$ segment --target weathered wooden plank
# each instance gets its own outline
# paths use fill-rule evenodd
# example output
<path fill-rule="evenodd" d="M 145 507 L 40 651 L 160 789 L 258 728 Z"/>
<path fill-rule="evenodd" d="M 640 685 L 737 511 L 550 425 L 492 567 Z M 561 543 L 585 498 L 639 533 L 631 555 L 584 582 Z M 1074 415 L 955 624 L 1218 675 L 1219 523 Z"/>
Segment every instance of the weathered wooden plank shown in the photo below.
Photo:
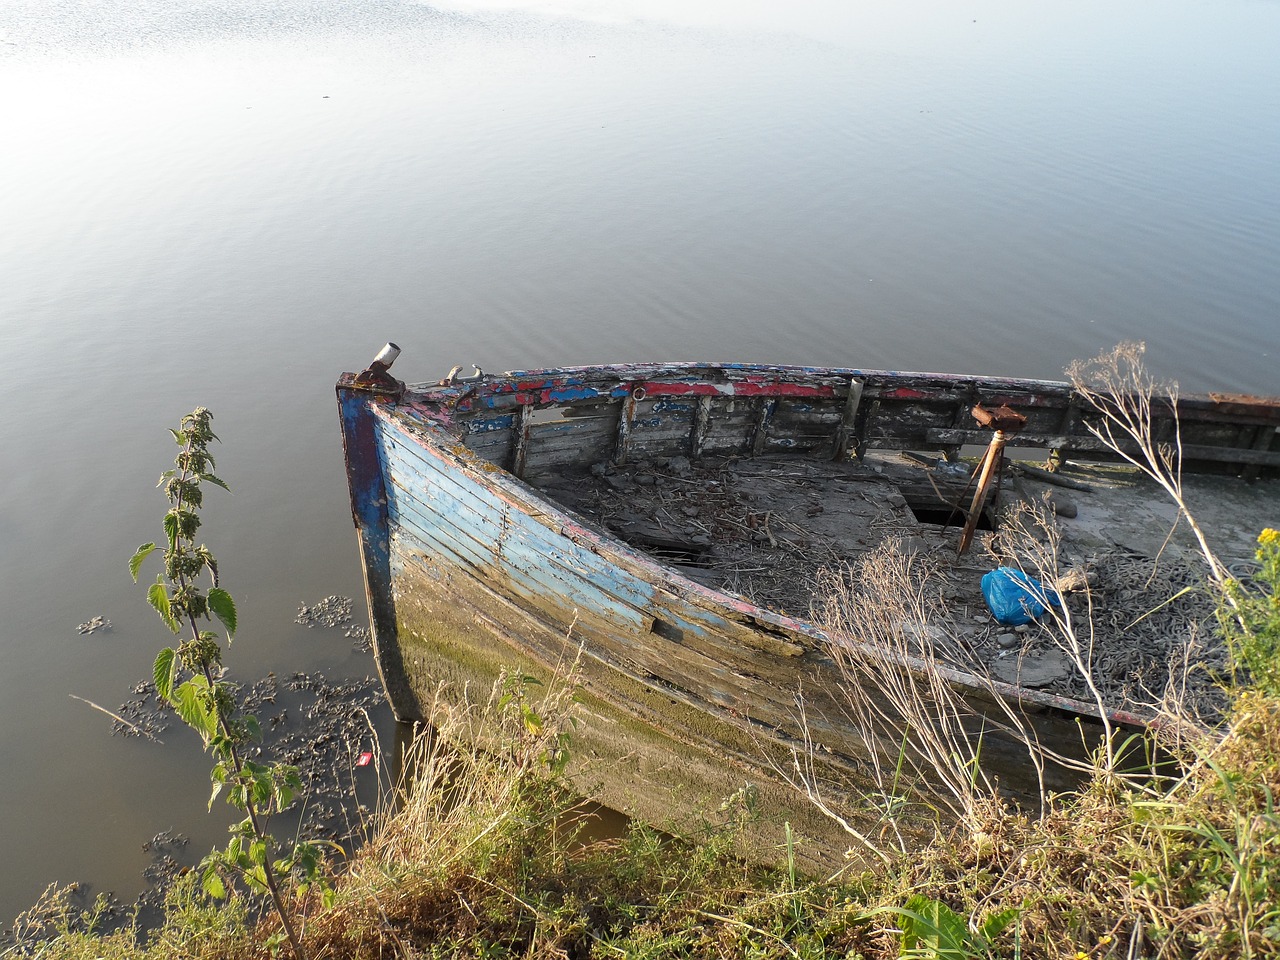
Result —
<path fill-rule="evenodd" d="M 616 429 L 615 446 L 612 461 L 617 464 L 622 464 L 626 462 L 629 451 L 631 433 L 636 413 L 637 400 L 634 391 L 623 401 Z"/>
<path fill-rule="evenodd" d="M 769 434 L 770 422 L 780 402 L 776 399 L 770 399 L 762 398 L 757 400 L 752 432 L 749 443 L 749 449 L 752 456 L 757 456 L 764 450 Z"/>
<path fill-rule="evenodd" d="M 778 690 L 777 681 L 791 671 L 770 669 L 758 652 L 746 657 L 754 648 L 715 635 L 707 626 L 676 608 L 661 609 L 648 602 L 642 608 L 621 602 L 614 593 L 599 589 L 581 576 L 589 571 L 576 569 L 545 542 L 536 529 L 514 528 L 486 563 L 473 563 L 470 548 L 460 557 L 469 573 L 491 582 L 515 598 L 527 609 L 537 611 L 564 630 L 600 630 L 596 652 L 624 660 L 643 673 L 686 689 L 707 702 L 729 707 L 750 703 L 766 716 L 790 706 L 790 694 Z M 411 546 L 416 541 L 432 556 L 457 556 L 458 539 L 441 540 L 448 527 L 427 530 L 405 521 L 402 542 Z M 666 624 L 666 632 L 654 634 L 655 623 Z M 773 673 L 773 689 L 760 675 Z M 610 586 L 619 586 L 615 573 L 610 578 Z"/>
<path fill-rule="evenodd" d="M 1255 427 L 1253 439 L 1250 449 L 1256 451 L 1267 451 L 1271 450 L 1280 431 L 1276 428 L 1269 425 Z M 1258 478 L 1261 473 L 1261 464 L 1251 464 L 1241 473 L 1244 479 L 1253 480 Z"/>
<path fill-rule="evenodd" d="M 854 434 L 857 411 L 860 403 L 863 386 L 861 382 L 855 378 L 850 378 L 847 389 L 846 399 L 841 411 L 839 421 L 832 440 L 831 457 L 835 460 L 845 459 L 849 453 L 850 442 Z"/>
<path fill-rule="evenodd" d="M 495 530 L 475 526 L 478 517 L 465 511 L 442 512 L 433 505 L 413 510 L 410 497 L 400 497 L 396 519 L 406 538 L 417 541 L 429 555 L 455 559 L 473 574 L 518 595 L 526 605 L 560 617 L 566 630 L 576 614 L 583 618 L 605 618 L 616 630 L 628 627 L 636 633 L 647 629 L 647 618 L 640 610 L 648 601 L 652 588 L 635 580 L 602 575 L 583 564 L 567 560 L 563 552 L 548 548 L 544 535 L 547 528 L 521 522 L 519 516 Z M 571 541 L 561 538 L 563 546 L 574 547 Z M 621 599 L 630 592 L 630 601 Z"/>
<path fill-rule="evenodd" d="M 520 407 L 513 428 L 513 441 L 511 445 L 511 470 L 516 477 L 524 478 L 527 462 L 531 430 L 533 425 L 533 409 L 531 405 L 525 404 Z"/>
<path fill-rule="evenodd" d="M 1280 452 L 1188 443 L 1184 442 L 1181 447 L 1183 460 L 1280 466 Z M 1014 445 L 1021 447 L 1053 448 L 1065 451 L 1086 452 L 1106 452 L 1111 448 L 1093 435 L 1069 437 L 1058 435 L 1038 435 L 1021 432 L 1016 436 Z M 990 431 L 929 428 L 922 433 L 929 443 L 942 444 L 960 443 L 965 444 L 980 444 L 990 440 Z M 1135 451 L 1137 447 L 1125 447 Z"/>
<path fill-rule="evenodd" d="M 463 440 L 463 444 L 476 455 L 490 462 L 499 464 L 510 463 L 512 458 L 513 444 L 512 431 L 468 435 Z"/>
<path fill-rule="evenodd" d="M 779 642 L 746 644 L 718 633 L 713 626 L 714 617 L 685 609 L 668 593 L 665 606 L 657 596 L 641 608 L 619 602 L 617 597 L 593 590 L 574 575 L 582 573 L 560 564 L 535 532 L 527 529 L 513 531 L 488 563 L 475 564 L 467 556 L 459 557 L 469 574 L 488 581 L 564 630 L 599 630 L 595 653 L 627 662 L 640 673 L 684 689 L 709 704 L 740 708 L 749 703 L 759 717 L 781 720 L 794 705 L 789 687 L 778 683 L 794 675 L 794 668 L 784 665 L 800 648 Z M 401 553 L 411 559 L 415 547 L 440 558 L 453 556 L 457 541 L 442 542 L 441 529 L 427 530 L 405 522 Z M 742 626 L 720 619 L 718 624 L 740 633 Z"/>
<path fill-rule="evenodd" d="M 698 398 L 693 427 L 690 435 L 689 448 L 691 457 L 697 458 L 702 454 L 710 427 L 713 402 L 712 396 L 703 396 Z"/>
<path fill-rule="evenodd" d="M 632 584 L 635 590 L 629 601 L 640 616 L 648 615 L 651 586 L 633 574 L 620 578 L 618 571 L 627 569 L 617 556 L 602 558 L 536 522 L 523 524 L 517 532 L 507 529 L 521 514 L 503 510 L 496 502 L 489 502 L 447 473 L 426 481 L 425 486 L 436 494 L 421 502 L 418 516 L 412 519 L 398 513 L 396 517 L 439 550 L 454 550 L 472 567 L 483 567 L 498 556 L 509 557 L 513 537 L 526 537 L 539 543 L 536 571 L 546 565 L 566 577 L 589 577 L 598 588 L 616 593 Z M 707 609 L 690 606 L 687 595 L 682 601 L 700 625 L 688 627 L 691 638 L 718 648 L 719 656 L 728 656 L 737 649 L 763 649 L 793 657 L 799 648 L 791 641 L 772 638 Z M 543 584 L 541 590 L 561 594 L 565 592 L 557 579 Z M 432 465 L 429 454 L 420 458 L 418 469 Z M 400 447 L 401 457 L 413 459 L 411 450 Z M 714 638 L 719 634 L 727 635 L 722 641 Z M 572 552 L 571 563 L 563 559 Z M 495 546 L 486 551 L 486 542 Z M 412 502 L 406 494 L 404 503 Z"/>
<path fill-rule="evenodd" d="M 393 710 L 399 715 L 406 714 L 414 708 L 415 696 L 402 660 L 396 626 L 396 610 L 390 562 L 390 526 L 387 515 L 388 503 L 381 462 L 380 449 L 384 441 L 375 409 L 380 406 L 377 396 L 354 388 L 354 375 L 346 374 L 338 383 L 337 394 L 353 519 L 357 532 L 377 668 Z"/>
<path fill-rule="evenodd" d="M 613 430 L 587 429 L 576 431 L 557 429 L 543 430 L 548 425 L 538 425 L 533 428 L 526 460 L 526 476 L 532 477 L 558 473 L 584 470 L 592 464 L 608 460 L 614 453 Z"/>

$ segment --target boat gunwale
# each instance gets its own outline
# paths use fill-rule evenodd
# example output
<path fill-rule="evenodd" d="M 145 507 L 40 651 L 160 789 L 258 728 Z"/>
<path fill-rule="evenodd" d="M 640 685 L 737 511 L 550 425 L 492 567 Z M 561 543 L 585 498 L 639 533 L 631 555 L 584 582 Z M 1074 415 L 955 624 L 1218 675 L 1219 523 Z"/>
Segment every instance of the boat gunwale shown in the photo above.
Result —
<path fill-rule="evenodd" d="M 804 377 L 859 382 L 881 390 L 881 400 L 929 400 L 928 392 L 915 393 L 921 385 L 972 392 L 985 389 L 996 395 L 983 402 L 1001 403 L 1003 392 L 1023 395 L 1016 400 L 1023 405 L 1077 407 L 1081 414 L 1089 414 L 1091 404 L 1069 381 L 940 372 L 711 361 L 664 362 L 588 364 L 512 371 L 449 382 L 406 384 L 406 391 L 428 402 L 449 403 L 451 413 L 472 413 L 477 408 L 495 410 L 531 403 L 539 407 L 592 399 L 619 400 L 633 391 L 640 381 L 658 381 L 673 384 L 702 373 L 722 373 L 727 384 L 743 383 L 747 390 L 720 390 L 720 384 L 708 383 L 707 394 L 752 397 L 786 394 L 785 389 L 750 389 L 752 377 L 790 378 L 793 385 Z M 1223 419 L 1239 425 L 1280 427 L 1280 398 L 1220 392 L 1182 393 L 1175 388 L 1176 413 L 1187 422 Z M 910 395 L 883 393 L 894 381 L 915 384 Z M 573 389 L 608 383 L 611 387 L 580 395 Z M 810 396 L 839 397 L 832 383 L 830 393 L 824 386 Z M 1241 451 L 1246 448 L 1223 444 L 1222 451 Z M 1034 396 L 1045 395 L 1047 402 L 1037 403 Z"/>

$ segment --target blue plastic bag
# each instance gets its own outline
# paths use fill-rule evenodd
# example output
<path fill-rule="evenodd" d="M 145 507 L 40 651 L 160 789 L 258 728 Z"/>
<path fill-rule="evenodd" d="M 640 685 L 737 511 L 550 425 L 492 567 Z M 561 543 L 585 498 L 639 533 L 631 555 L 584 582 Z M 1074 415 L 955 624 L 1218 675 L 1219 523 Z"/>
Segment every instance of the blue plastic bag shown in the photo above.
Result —
<path fill-rule="evenodd" d="M 999 624 L 1013 626 L 1025 624 L 1041 617 L 1046 611 L 1045 601 L 1054 606 L 1061 606 L 1061 600 L 1056 592 L 1043 586 L 1040 581 L 1015 568 L 1001 567 L 984 575 L 981 581 L 981 588 L 988 607 Z"/>

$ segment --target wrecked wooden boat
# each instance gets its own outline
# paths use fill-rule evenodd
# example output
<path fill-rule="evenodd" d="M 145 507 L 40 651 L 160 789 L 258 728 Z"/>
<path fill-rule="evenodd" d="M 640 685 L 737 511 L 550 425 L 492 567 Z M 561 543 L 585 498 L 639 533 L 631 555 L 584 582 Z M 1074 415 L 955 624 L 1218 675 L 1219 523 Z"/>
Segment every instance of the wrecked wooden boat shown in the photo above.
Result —
<path fill-rule="evenodd" d="M 459 377 L 457 369 L 439 383 L 406 386 L 387 372 L 399 349 L 391 344 L 363 374 L 343 374 L 337 387 L 352 505 L 363 559 L 377 665 L 395 714 L 401 720 L 424 719 L 438 693 L 484 699 L 504 667 L 547 678 L 577 662 L 580 679 L 572 770 L 584 793 L 628 814 L 682 830 L 715 817 L 723 799 L 748 789 L 761 812 L 760 842 L 777 844 L 784 819 L 809 840 L 802 855 L 830 864 L 851 838 L 815 801 L 839 804 L 848 821 L 874 834 L 885 787 L 872 774 L 902 746 L 862 730 L 847 692 L 849 658 L 897 658 L 896 669 L 922 669 L 910 656 L 868 649 L 821 626 L 801 600 L 768 590 L 810 585 L 821 569 L 851 561 L 890 534 L 956 554 L 956 514 L 977 526 L 990 509 L 975 498 L 970 467 L 951 463 L 969 444 L 992 449 L 993 427 L 973 420 L 975 407 L 1021 417 L 1011 448 L 1099 463 L 1115 460 L 1088 429 L 1090 410 L 1066 383 L 950 375 L 740 364 L 675 363 L 596 366 Z M 1077 781 L 1069 762 L 1086 760 L 1105 732 L 1142 730 L 1144 714 L 1037 687 L 1029 668 L 980 675 L 949 664 L 932 666 L 965 703 L 964 730 L 978 745 L 981 767 L 1008 797 L 1026 803 Z M 1218 396 L 1180 398 L 1177 416 L 1155 410 L 1157 436 L 1179 431 L 1185 468 L 1237 486 L 1275 473 L 1280 464 L 1280 402 Z M 1150 494 L 1135 488 L 1098 522 L 1109 531 L 1126 522 L 1158 539 L 1167 531 L 1137 516 Z M 988 562 L 973 558 L 948 572 L 969 586 L 964 629 L 988 633 L 989 616 L 971 596 Z M 759 549 L 764 561 L 716 571 L 708 556 Z M 1053 759 L 1042 771 L 1028 761 L 1027 738 Z M 1251 505 L 1246 524 L 1265 521 Z"/>

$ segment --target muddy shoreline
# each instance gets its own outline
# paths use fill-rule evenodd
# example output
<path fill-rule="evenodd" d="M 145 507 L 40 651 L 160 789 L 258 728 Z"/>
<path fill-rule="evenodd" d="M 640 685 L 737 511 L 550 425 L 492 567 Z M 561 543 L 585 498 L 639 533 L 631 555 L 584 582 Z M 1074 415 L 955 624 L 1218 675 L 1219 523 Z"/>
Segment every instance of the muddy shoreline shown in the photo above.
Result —
<path fill-rule="evenodd" d="M 258 716 L 263 740 L 248 747 L 248 758 L 297 766 L 304 786 L 298 800 L 285 812 L 273 818 L 269 830 L 279 839 L 303 838 L 335 842 L 351 854 L 368 836 L 385 784 L 395 782 L 398 744 L 380 744 L 378 727 L 385 728 L 389 714 L 379 679 L 372 675 L 356 678 L 331 678 L 320 672 L 296 672 L 286 677 L 268 676 L 239 686 L 242 711 Z M 186 835 L 165 828 L 141 845 L 152 861 L 142 870 L 143 892 L 130 902 L 82 883 L 70 884 L 69 901 L 75 908 L 95 911 L 98 930 L 125 927 L 136 912 L 142 930 L 157 923 L 168 885 L 195 866 L 208 850 L 194 849 Z M 158 699 L 152 680 L 139 680 L 116 709 L 111 724 L 113 736 L 162 741 L 166 732 L 184 726 L 172 709 Z M 313 604 L 301 603 L 295 622 L 310 628 L 341 630 L 359 652 L 371 652 L 369 627 L 355 620 L 353 599 L 331 595 Z M 57 911 L 44 911 L 38 903 L 20 918 L 27 931 L 57 922 Z M 77 628 L 83 634 L 110 632 L 110 622 L 98 616 Z M 0 951 L 13 944 L 13 930 L 8 923 L 0 934 Z"/>

